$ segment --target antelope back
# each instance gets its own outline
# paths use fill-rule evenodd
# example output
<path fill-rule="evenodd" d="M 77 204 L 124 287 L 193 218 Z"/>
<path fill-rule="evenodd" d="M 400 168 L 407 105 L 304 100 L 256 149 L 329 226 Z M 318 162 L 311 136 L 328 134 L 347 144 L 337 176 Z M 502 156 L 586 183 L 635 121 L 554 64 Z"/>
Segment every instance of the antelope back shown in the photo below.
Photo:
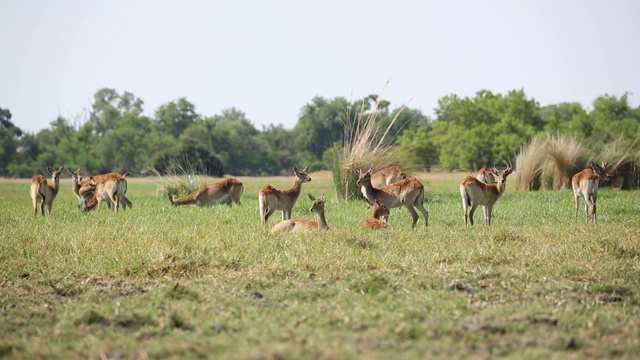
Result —
<path fill-rule="evenodd" d="M 390 166 L 392 167 L 385 168 L 376 172 L 371 175 L 371 183 L 374 187 L 378 188 L 383 187 L 402 180 L 407 178 L 407 175 L 397 166 Z"/>
<path fill-rule="evenodd" d="M 477 175 L 476 178 L 481 181 L 488 184 L 492 184 L 496 183 L 496 179 L 494 175 L 490 169 L 486 167 L 484 167 L 479 170 Z"/>

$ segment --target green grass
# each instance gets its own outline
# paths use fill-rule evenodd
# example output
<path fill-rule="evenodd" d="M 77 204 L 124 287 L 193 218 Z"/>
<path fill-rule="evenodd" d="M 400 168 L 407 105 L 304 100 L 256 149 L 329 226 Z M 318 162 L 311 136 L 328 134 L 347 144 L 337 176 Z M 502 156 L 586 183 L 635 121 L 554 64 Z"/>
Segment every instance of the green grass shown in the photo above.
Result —
<path fill-rule="evenodd" d="M 155 180 L 130 179 L 128 196 L 135 207 L 117 214 L 107 211 L 84 213 L 78 210 L 69 179 L 62 179 L 61 192 L 54 204 L 52 217 L 33 216 L 27 181 L 0 180 L 0 355 L 4 358 L 229 358 L 234 359 L 450 358 L 633 358 L 640 350 L 640 243 L 640 192 L 599 190 L 598 225 L 586 226 L 582 206 L 576 223 L 571 191 L 516 192 L 511 185 L 495 207 L 490 228 L 484 225 L 479 210 L 474 227 L 464 228 L 458 185 L 463 175 L 425 174 L 419 176 L 425 185 L 431 224 L 425 230 L 422 217 L 414 231 L 406 209 L 392 209 L 389 230 L 360 232 L 357 225 L 371 214 L 363 202 L 338 201 L 330 174 L 311 174 L 313 181 L 303 186 L 303 193 L 327 194 L 326 217 L 332 231 L 307 234 L 271 234 L 258 223 L 257 192 L 266 182 L 280 188 L 291 187 L 292 178 L 238 178 L 246 184 L 241 206 L 171 207 Z M 314 219 L 305 195 L 294 208 L 294 218 Z M 280 218 L 279 212 L 270 221 L 269 228 Z"/>

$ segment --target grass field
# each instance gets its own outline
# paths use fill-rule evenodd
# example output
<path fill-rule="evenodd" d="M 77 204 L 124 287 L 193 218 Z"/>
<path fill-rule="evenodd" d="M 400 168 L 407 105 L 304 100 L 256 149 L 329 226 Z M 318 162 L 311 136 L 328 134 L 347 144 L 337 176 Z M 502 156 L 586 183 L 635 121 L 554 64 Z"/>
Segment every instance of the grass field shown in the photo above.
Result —
<path fill-rule="evenodd" d="M 272 234 L 258 223 L 257 192 L 266 182 L 280 188 L 290 187 L 293 177 L 237 178 L 246 184 L 241 206 L 172 207 L 160 190 L 162 183 L 154 178 L 129 180 L 128 196 L 134 208 L 115 214 L 105 208 L 100 212 L 80 213 L 68 176 L 63 178 L 52 216 L 33 216 L 28 190 L 29 180 L 0 180 L 0 357 L 120 359 L 159 358 L 292 359 L 399 358 L 636 358 L 640 352 L 640 192 L 599 190 L 598 225 L 585 225 L 583 206 L 576 223 L 571 192 L 515 192 L 510 184 L 494 209 L 491 227 L 483 226 L 481 210 L 476 213 L 476 226 L 464 228 L 458 185 L 464 174 L 422 174 L 418 177 L 425 185 L 430 224 L 426 229 L 422 217 L 414 231 L 406 209 L 392 209 L 389 230 L 362 232 L 357 225 L 371 214 L 363 202 L 337 201 L 329 173 L 314 173 L 312 182 L 303 186 L 303 193 L 327 194 L 326 217 L 331 231 L 306 234 Z M 315 219 L 308 209 L 310 202 L 304 194 L 294 210 L 294 218 Z M 270 222 L 271 227 L 281 217 L 278 212 Z"/>

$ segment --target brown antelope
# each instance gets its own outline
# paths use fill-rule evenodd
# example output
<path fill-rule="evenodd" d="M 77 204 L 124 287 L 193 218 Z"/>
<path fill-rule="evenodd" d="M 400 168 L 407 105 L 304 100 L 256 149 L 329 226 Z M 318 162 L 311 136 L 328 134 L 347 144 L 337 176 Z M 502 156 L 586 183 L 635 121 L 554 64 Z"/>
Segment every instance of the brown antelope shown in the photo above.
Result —
<path fill-rule="evenodd" d="M 478 172 L 476 178 L 481 181 L 488 184 L 495 184 L 496 182 L 494 174 L 491 171 L 488 167 L 482 167 Z"/>
<path fill-rule="evenodd" d="M 305 220 L 295 220 L 289 219 L 283 220 L 271 228 L 271 233 L 289 230 L 293 232 L 299 232 L 323 230 L 329 230 L 325 217 L 324 208 L 326 201 L 324 193 L 318 200 L 312 194 L 308 194 L 309 198 L 312 202 L 311 208 L 308 211 L 316 213 L 317 221 Z"/>
<path fill-rule="evenodd" d="M 373 205 L 373 210 L 372 217 L 364 220 L 360 225 L 360 229 L 383 229 L 388 227 L 388 217 L 390 214 L 389 209 L 383 204 L 381 204 L 376 200 Z"/>
<path fill-rule="evenodd" d="M 492 209 L 496 202 L 504 192 L 506 188 L 506 182 L 507 176 L 513 172 L 513 168 L 509 166 L 504 170 L 497 170 L 494 166 L 491 169 L 492 174 L 498 178 L 498 182 L 494 184 L 485 183 L 470 175 L 465 178 L 460 185 L 460 191 L 462 198 L 465 226 L 469 220 L 473 226 L 473 215 L 478 206 L 482 205 L 484 209 L 485 221 L 485 225 L 490 225 Z"/>
<path fill-rule="evenodd" d="M 41 175 L 37 175 L 31 180 L 30 193 L 33 203 L 34 214 L 37 215 L 38 203 L 40 203 L 41 212 L 43 216 L 45 215 L 44 210 L 47 205 L 48 214 L 51 215 L 52 205 L 59 191 L 59 178 L 64 168 L 60 166 L 58 170 L 54 170 L 48 165 L 45 170 L 51 175 L 52 184 L 48 184 L 46 178 Z"/>
<path fill-rule="evenodd" d="M 124 191 L 126 191 L 126 177 L 116 173 L 103 174 L 98 181 L 95 176 L 90 177 L 90 182 L 95 188 L 92 198 L 84 204 L 83 211 L 90 211 L 97 207 L 97 210 L 100 211 L 102 201 L 105 200 L 109 202 L 112 210 L 117 214 L 120 204 L 120 200 Z"/>
<path fill-rule="evenodd" d="M 73 191 L 79 202 L 79 207 L 81 207 L 93 198 L 94 192 L 96 186 L 89 179 L 82 181 L 81 169 L 78 168 L 76 171 L 72 172 L 68 170 L 73 179 Z M 119 202 L 125 210 L 127 207 L 132 208 L 132 202 L 126 197 L 127 185 L 126 177 L 131 175 L 127 172 L 121 176 L 125 178 L 122 184 L 120 184 L 123 189 L 122 191 L 118 192 Z M 114 175 L 120 176 L 120 174 L 111 172 L 113 173 L 102 174 L 92 176 L 97 184 L 105 178 Z M 113 203 L 108 202 L 110 209 Z"/>
<path fill-rule="evenodd" d="M 413 206 L 418 208 L 424 216 L 425 222 L 425 226 L 428 226 L 428 213 L 423 205 L 424 197 L 424 186 L 415 178 L 410 178 L 379 188 L 375 188 L 371 183 L 372 170 L 371 169 L 366 172 L 360 170 L 356 170 L 356 175 L 358 179 L 355 184 L 366 187 L 364 195 L 366 199 L 373 203 L 377 202 L 383 205 L 388 209 L 399 207 L 404 205 L 412 216 L 413 220 L 413 227 L 415 227 L 419 217 Z"/>
<path fill-rule="evenodd" d="M 376 172 L 371 175 L 371 182 L 372 186 L 376 188 L 380 188 L 405 179 L 408 178 L 406 174 L 402 169 L 397 166 L 391 166 L 380 170 Z M 361 192 L 366 199 L 365 190 L 364 186 L 361 186 Z M 368 205 L 371 206 L 373 205 L 368 200 Z"/>
<path fill-rule="evenodd" d="M 169 195 L 169 198 L 171 205 L 177 206 L 194 204 L 200 207 L 208 206 L 216 204 L 226 204 L 231 205 L 231 203 L 240 204 L 240 198 L 244 190 L 243 183 L 234 178 L 227 178 L 212 184 L 202 186 L 186 196 L 178 198 L 175 194 Z"/>
<path fill-rule="evenodd" d="M 301 170 L 296 166 L 293 167 L 294 175 L 294 183 L 291 189 L 285 190 L 279 190 L 270 185 L 265 185 L 259 192 L 259 207 L 261 223 L 265 225 L 269 218 L 275 211 L 280 210 L 282 211 L 282 220 L 290 219 L 292 210 L 301 192 L 302 184 L 312 181 L 311 180 L 307 173 L 308 166 Z"/>
<path fill-rule="evenodd" d="M 600 179 L 609 180 L 610 176 L 606 170 L 607 164 L 603 163 L 601 167 L 592 161 L 589 168 L 583 170 L 572 177 L 572 186 L 575 204 L 575 218 L 577 222 L 578 216 L 580 197 L 583 197 L 585 201 L 585 207 L 586 219 L 587 225 L 591 219 L 591 221 L 596 225 L 596 208 L 597 194 L 599 182 Z"/>

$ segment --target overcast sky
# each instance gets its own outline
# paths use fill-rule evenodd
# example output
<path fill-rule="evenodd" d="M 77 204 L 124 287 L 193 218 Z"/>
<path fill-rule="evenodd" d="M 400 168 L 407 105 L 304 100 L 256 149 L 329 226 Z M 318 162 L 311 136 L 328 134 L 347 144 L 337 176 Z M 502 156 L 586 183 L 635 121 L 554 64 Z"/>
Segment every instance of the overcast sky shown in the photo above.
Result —
<path fill-rule="evenodd" d="M 482 88 L 500 94 L 521 88 L 542 105 L 578 101 L 589 110 L 594 99 L 602 94 L 619 95 L 630 91 L 631 106 L 638 107 L 640 96 L 640 1 L 627 0 L 441 1 L 400 0 L 386 1 L 309 0 L 271 1 L 169 1 L 165 0 L 105 1 L 68 0 L 46 1 L 0 1 L 0 107 L 11 110 L 13 124 L 26 131 L 39 131 L 60 115 L 73 122 L 85 119 L 96 91 L 106 86 L 120 93 L 128 91 L 144 101 L 144 114 L 151 116 L 160 105 L 183 97 L 195 105 L 199 115 L 212 116 L 231 106 L 243 111 L 258 129 L 267 124 L 295 126 L 301 108 L 315 96 L 330 98 L 342 96 L 353 101 L 384 90 L 384 97 L 395 108 L 405 103 L 431 117 L 439 99 L 449 94 L 471 97 Z"/>

